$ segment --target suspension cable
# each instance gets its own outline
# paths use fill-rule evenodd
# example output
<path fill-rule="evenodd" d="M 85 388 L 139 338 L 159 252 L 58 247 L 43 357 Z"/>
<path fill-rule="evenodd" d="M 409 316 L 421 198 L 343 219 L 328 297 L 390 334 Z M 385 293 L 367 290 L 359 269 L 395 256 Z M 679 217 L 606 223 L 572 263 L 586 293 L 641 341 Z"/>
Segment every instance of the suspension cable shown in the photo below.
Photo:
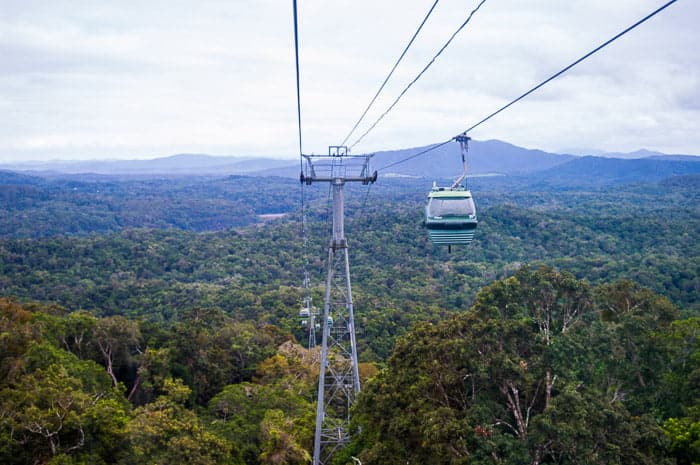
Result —
<path fill-rule="evenodd" d="M 352 149 L 370 132 L 374 129 L 377 125 L 396 105 L 406 93 L 422 76 L 432 65 L 436 60 L 450 44 L 461 30 L 463 30 L 470 21 L 474 15 L 487 0 L 481 0 L 477 7 L 472 10 L 466 19 L 457 29 L 446 42 L 438 51 L 428 63 L 408 85 L 407 85 L 393 102 L 375 121 L 349 148 Z"/>
<path fill-rule="evenodd" d="M 571 69 L 580 63 L 599 51 L 656 15 L 677 1 L 678 0 L 671 0 L 625 29 L 600 45 L 532 88 L 474 124 L 464 131 L 446 141 L 433 145 L 422 151 L 378 169 L 378 172 L 405 162 L 432 151 L 447 144 L 462 134 L 466 134 L 511 106 L 534 92 Z"/>
<path fill-rule="evenodd" d="M 437 149 L 451 142 L 454 139 L 448 139 L 448 140 L 433 145 L 417 153 L 411 155 L 403 159 L 397 161 L 390 164 L 377 169 L 377 171 L 382 171 L 392 167 L 406 162 Z"/>
<path fill-rule="evenodd" d="M 302 260 L 303 282 L 304 292 L 303 301 L 305 306 L 309 306 L 310 299 L 309 291 L 310 281 L 308 270 L 308 238 L 304 183 L 300 183 L 301 223 L 301 230 L 303 255 Z M 298 20 L 297 1 L 293 0 L 294 35 L 296 81 L 297 114 L 299 149 L 300 172 L 303 173 L 302 129 L 301 122 L 300 83 L 299 60 Z"/>
<path fill-rule="evenodd" d="M 435 0 L 424 18 L 408 43 L 379 88 L 359 118 L 350 131 L 339 145 L 344 146 L 366 115 L 384 88 L 398 66 L 404 57 L 431 14 L 440 0 Z"/>
<path fill-rule="evenodd" d="M 630 26 L 594 49 L 537 85 L 505 105 L 484 118 L 467 129 L 463 132 L 468 132 L 474 129 L 498 114 L 517 102 L 523 99 L 551 81 L 555 79 L 600 50 L 643 23 L 677 1 L 678 0 L 672 0 Z"/>
<path fill-rule="evenodd" d="M 297 2 L 296 0 L 292 0 L 293 6 L 294 39 L 295 57 L 296 81 L 297 112 L 298 132 L 299 153 L 300 173 L 303 173 L 302 129 L 301 124 L 300 84 L 299 59 L 298 21 Z M 304 191 L 304 183 L 300 183 L 301 186 L 300 191 L 301 213 L 302 218 L 301 220 L 302 236 L 305 247 L 306 245 L 306 217 Z"/>
<path fill-rule="evenodd" d="M 302 140 L 301 117 L 300 92 L 299 55 L 297 9 L 297 1 L 293 0 L 294 33 L 295 60 L 296 70 L 296 85 L 297 107 L 298 134 L 300 163 L 303 168 L 302 149 Z"/>

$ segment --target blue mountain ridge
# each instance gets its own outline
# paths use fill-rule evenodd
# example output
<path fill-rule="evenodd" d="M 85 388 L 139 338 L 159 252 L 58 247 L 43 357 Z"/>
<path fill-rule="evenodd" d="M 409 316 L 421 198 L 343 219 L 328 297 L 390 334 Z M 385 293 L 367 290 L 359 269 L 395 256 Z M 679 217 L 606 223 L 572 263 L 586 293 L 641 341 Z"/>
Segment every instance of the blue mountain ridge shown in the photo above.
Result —
<path fill-rule="evenodd" d="M 471 140 L 467 159 L 470 176 L 499 175 L 530 176 L 551 183 L 557 180 L 567 183 L 580 179 L 617 183 L 641 179 L 656 180 L 671 176 L 697 173 L 700 168 L 700 157 L 681 155 L 661 155 L 657 152 L 639 151 L 633 153 L 651 155 L 645 158 L 627 159 L 550 153 L 540 150 L 528 149 L 497 140 L 477 141 Z M 106 160 L 33 162 L 0 165 L 0 181 L 4 184 L 30 184 L 35 181 L 22 175 L 46 175 L 103 176 L 219 176 L 236 175 L 297 177 L 299 173 L 299 162 L 293 159 L 220 156 L 197 154 L 179 154 L 150 160 Z M 410 158 L 432 146 L 377 152 L 372 159 L 372 169 L 377 169 L 382 177 L 414 177 L 440 179 L 456 177 L 461 171 L 460 147 L 455 141 L 424 154 Z"/>

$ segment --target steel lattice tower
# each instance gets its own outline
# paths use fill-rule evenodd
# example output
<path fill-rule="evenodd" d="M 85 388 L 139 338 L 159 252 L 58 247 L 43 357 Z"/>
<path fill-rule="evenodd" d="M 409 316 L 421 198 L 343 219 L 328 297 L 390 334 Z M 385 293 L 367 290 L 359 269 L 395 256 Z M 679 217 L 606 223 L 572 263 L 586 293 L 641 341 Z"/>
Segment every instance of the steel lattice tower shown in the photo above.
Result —
<path fill-rule="evenodd" d="M 360 182 L 366 186 L 376 181 L 377 173 L 369 174 L 369 161 L 372 155 L 350 156 L 345 146 L 331 146 L 328 156 L 303 156 L 307 160 L 306 173 L 301 174 L 301 181 L 309 185 L 315 182 L 329 182 L 332 188 L 333 202 L 333 225 L 332 236 L 328 249 L 325 294 L 322 321 L 322 345 L 314 448 L 313 465 L 326 465 L 337 450 L 348 443 L 350 439 L 349 423 L 350 419 L 350 408 L 360 390 L 349 260 L 348 247 L 344 231 L 344 185 L 349 182 Z"/>

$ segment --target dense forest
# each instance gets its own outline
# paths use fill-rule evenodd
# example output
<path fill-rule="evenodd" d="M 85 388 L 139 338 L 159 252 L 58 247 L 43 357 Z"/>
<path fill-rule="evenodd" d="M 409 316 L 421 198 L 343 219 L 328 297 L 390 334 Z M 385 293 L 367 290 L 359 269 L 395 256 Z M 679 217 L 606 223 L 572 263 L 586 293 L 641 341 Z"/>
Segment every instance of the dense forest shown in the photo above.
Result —
<path fill-rule="evenodd" d="M 700 463 L 700 175 L 687 175 L 647 183 L 567 185 L 566 180 L 513 177 L 477 178 L 469 182 L 478 203 L 480 224 L 473 244 L 449 252 L 431 245 L 420 225 L 427 180 L 409 179 L 382 180 L 370 189 L 350 188 L 346 231 L 349 238 L 363 391 L 354 409 L 358 435 L 336 458 L 338 464 L 352 463 L 351 455 L 368 464 Z M 329 234 L 328 189 L 305 190 L 310 241 L 306 248 L 300 238 L 299 184 L 292 179 L 250 177 L 149 179 L 98 177 L 45 178 L 2 172 L 0 188 L 0 462 L 10 464 L 130 464 L 134 463 L 253 464 L 309 463 L 313 433 L 319 351 L 300 346 L 305 339 L 298 319 L 304 261 L 312 273 L 314 302 L 321 302 L 323 262 Z"/>

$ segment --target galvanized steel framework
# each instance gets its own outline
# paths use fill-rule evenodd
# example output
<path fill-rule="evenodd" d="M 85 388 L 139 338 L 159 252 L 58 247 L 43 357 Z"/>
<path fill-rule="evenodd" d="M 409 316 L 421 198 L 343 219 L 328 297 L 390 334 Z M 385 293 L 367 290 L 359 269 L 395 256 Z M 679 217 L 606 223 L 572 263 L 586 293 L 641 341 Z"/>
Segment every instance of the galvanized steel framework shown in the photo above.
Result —
<path fill-rule="evenodd" d="M 307 161 L 306 172 L 301 174 L 300 181 L 309 185 L 315 182 L 329 182 L 332 188 L 333 202 L 333 228 L 327 256 L 326 283 L 322 322 L 322 345 L 314 448 L 313 465 L 326 465 L 337 450 L 350 441 L 349 423 L 350 419 L 350 408 L 360 390 L 349 260 L 348 247 L 344 230 L 344 185 L 349 182 L 360 182 L 365 185 L 376 182 L 377 173 L 369 174 L 369 161 L 372 155 L 352 156 L 347 154 L 347 146 L 331 146 L 328 156 L 303 155 Z"/>

